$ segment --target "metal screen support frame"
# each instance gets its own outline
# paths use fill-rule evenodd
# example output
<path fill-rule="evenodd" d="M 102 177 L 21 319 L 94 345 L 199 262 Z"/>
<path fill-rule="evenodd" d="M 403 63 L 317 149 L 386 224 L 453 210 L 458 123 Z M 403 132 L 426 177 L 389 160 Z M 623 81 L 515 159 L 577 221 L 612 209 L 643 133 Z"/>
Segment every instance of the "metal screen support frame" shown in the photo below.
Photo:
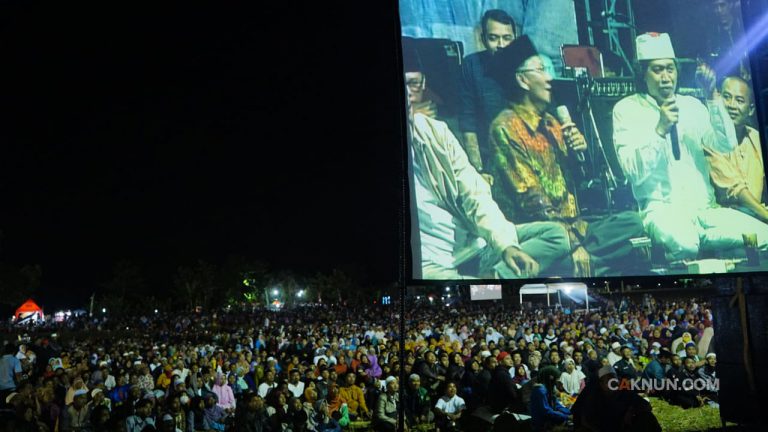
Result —
<path fill-rule="evenodd" d="M 619 0 L 604 0 L 604 11 L 602 15 L 605 19 L 606 28 L 602 32 L 608 36 L 609 47 L 612 52 L 621 58 L 631 76 L 633 70 L 632 63 L 621 45 L 619 34 L 620 30 L 629 30 L 630 41 L 634 41 L 636 37 L 636 29 L 634 15 L 632 5 L 632 0 L 623 0 L 626 6 L 627 13 L 626 22 L 617 20 L 616 7 Z M 590 0 L 586 0 L 587 4 Z"/>

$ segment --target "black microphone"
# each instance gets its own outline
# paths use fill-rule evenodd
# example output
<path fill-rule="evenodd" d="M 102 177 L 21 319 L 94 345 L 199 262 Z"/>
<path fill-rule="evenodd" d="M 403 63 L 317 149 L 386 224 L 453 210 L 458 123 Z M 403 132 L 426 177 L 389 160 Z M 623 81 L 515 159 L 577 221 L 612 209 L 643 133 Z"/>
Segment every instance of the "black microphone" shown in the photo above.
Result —
<path fill-rule="evenodd" d="M 572 120 L 567 106 L 561 105 L 556 108 L 556 114 L 558 119 L 564 128 L 575 127 L 575 125 Z M 575 152 L 577 160 L 582 163 L 586 161 L 583 152 L 579 151 L 580 152 Z"/>
<path fill-rule="evenodd" d="M 672 149 L 675 160 L 679 161 L 681 156 L 679 142 L 677 126 L 676 124 L 671 127 L 670 131 L 670 135 L 672 144 Z"/>
<path fill-rule="evenodd" d="M 670 136 L 672 145 L 672 149 L 673 155 L 676 161 L 679 161 L 681 156 L 679 142 L 678 132 L 676 124 L 673 124 L 670 129 Z M 660 108 L 663 104 L 663 102 L 659 102 L 658 104 Z"/>

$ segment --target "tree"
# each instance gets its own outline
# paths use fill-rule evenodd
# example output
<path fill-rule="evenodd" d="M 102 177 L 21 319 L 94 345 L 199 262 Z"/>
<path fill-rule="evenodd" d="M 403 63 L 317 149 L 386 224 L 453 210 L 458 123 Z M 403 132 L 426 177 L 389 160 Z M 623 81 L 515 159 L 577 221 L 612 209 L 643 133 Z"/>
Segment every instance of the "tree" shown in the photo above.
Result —
<path fill-rule="evenodd" d="M 142 270 L 138 265 L 126 259 L 122 259 L 117 262 L 114 267 L 111 279 L 101 286 L 106 290 L 106 294 L 101 302 L 102 306 L 114 311 L 133 311 L 138 310 L 147 303 L 144 297 L 146 289 L 146 285 Z"/>
<path fill-rule="evenodd" d="M 338 269 L 334 269 L 329 273 L 317 273 L 312 280 L 312 284 L 317 291 L 317 299 L 321 302 L 325 299 L 330 298 L 341 303 L 355 288 L 355 281 L 346 273 Z"/>
<path fill-rule="evenodd" d="M 196 264 L 192 266 L 179 266 L 174 281 L 174 290 L 177 297 L 185 302 L 188 309 L 192 309 L 197 306 L 201 306 L 207 308 L 212 307 L 217 301 L 222 301 L 222 291 L 218 279 L 217 269 L 215 265 L 206 262 L 202 260 L 198 260 Z"/>
<path fill-rule="evenodd" d="M 26 265 L 19 267 L 12 265 L 4 264 L 0 264 L 0 304 L 5 304 L 15 307 L 33 295 L 35 291 L 39 288 L 42 280 L 42 266 L 38 264 Z"/>
<path fill-rule="evenodd" d="M 277 287 L 282 291 L 283 299 L 286 307 L 292 307 L 296 303 L 299 290 L 302 290 L 304 285 L 299 276 L 291 272 L 283 270 L 279 272 L 271 278 L 269 285 Z"/>
<path fill-rule="evenodd" d="M 220 270 L 220 281 L 224 297 L 228 303 L 247 301 L 251 303 L 263 301 L 264 297 L 263 291 L 269 279 L 269 274 L 268 267 L 264 262 L 240 256 L 228 256 Z"/>

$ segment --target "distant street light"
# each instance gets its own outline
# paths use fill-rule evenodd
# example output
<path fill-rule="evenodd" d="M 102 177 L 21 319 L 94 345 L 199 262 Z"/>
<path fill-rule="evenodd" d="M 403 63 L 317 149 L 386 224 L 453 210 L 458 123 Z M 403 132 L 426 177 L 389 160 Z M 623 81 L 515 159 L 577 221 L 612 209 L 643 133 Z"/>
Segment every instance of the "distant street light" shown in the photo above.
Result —
<path fill-rule="evenodd" d="M 272 293 L 273 293 L 273 295 L 277 296 L 278 294 L 278 290 L 276 289 L 274 289 Z"/>
<path fill-rule="evenodd" d="M 102 313 L 106 313 L 106 308 L 102 308 Z"/>

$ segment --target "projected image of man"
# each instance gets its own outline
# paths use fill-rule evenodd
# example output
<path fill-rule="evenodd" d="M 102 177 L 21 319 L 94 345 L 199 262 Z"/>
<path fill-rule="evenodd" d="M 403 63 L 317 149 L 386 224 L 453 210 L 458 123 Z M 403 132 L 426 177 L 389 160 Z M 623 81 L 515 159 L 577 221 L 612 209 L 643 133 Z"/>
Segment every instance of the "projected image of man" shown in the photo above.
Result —
<path fill-rule="evenodd" d="M 570 250 L 567 234 L 560 225 L 546 222 L 516 225 L 506 219 L 492 198 L 489 185 L 471 165 L 466 154 L 446 124 L 413 111 L 409 104 L 409 126 L 415 200 L 418 211 L 418 223 L 422 279 L 456 280 L 469 278 L 530 277 L 546 273 L 552 264 L 561 260 Z M 463 257 L 477 255 L 480 262 L 479 269 L 473 274 L 462 274 L 458 269 Z M 404 51 L 404 72 L 423 71 L 417 55 L 414 51 Z M 474 254 L 470 251 L 478 245 L 477 238 L 484 240 L 485 246 Z M 408 94 L 413 90 L 407 87 Z"/>
<path fill-rule="evenodd" d="M 764 222 L 768 222 L 768 210 L 763 199 L 765 180 L 764 167 L 759 134 L 757 130 L 748 125 L 755 110 L 754 100 L 749 84 L 740 77 L 728 77 L 722 82 L 721 95 L 728 113 L 735 126 L 738 144 L 735 150 L 726 154 L 708 152 L 711 169 L 711 176 L 716 192 L 716 197 L 719 204 L 735 208 L 753 216 Z"/>
<path fill-rule="evenodd" d="M 481 37 L 485 50 L 467 56 L 462 66 L 462 79 L 459 90 L 460 100 L 459 125 L 463 135 L 464 145 L 471 164 L 492 183 L 492 179 L 484 171 L 484 162 L 487 158 L 488 150 L 488 128 L 495 116 L 505 108 L 506 102 L 499 84 L 489 76 L 488 71 L 492 58 L 497 51 L 509 45 L 515 38 L 515 25 L 510 15 L 502 10 L 494 9 L 484 12 L 481 22 Z"/>
<path fill-rule="evenodd" d="M 490 129 L 490 171 L 495 179 L 492 188 L 494 198 L 508 219 L 522 222 L 554 221 L 563 225 L 569 232 L 572 250 L 573 274 L 579 276 L 605 275 L 629 274 L 645 273 L 650 265 L 646 262 L 645 269 L 639 257 L 627 258 L 633 253 L 630 238 L 644 236 L 642 222 L 635 212 L 620 213 L 589 224 L 580 218 L 572 172 L 580 163 L 577 156 L 588 148 L 585 138 L 572 122 L 564 125 L 547 112 L 552 98 L 552 77 L 543 60 L 527 36 L 523 36 L 496 54 L 491 69 L 491 74 L 500 84 L 509 100 L 509 107 L 501 112 L 492 123 Z"/>
<path fill-rule="evenodd" d="M 744 31 L 741 16 L 740 0 L 711 0 L 711 9 L 714 20 L 714 27 L 710 31 L 706 32 L 706 55 L 711 57 L 715 60 L 727 56 L 737 43 L 744 35 Z M 750 79 L 751 76 L 748 57 L 746 52 L 742 52 L 738 54 L 738 62 L 734 64 L 731 70 L 725 71 L 740 76 L 745 79 Z"/>
<path fill-rule="evenodd" d="M 415 113 L 419 113 L 427 116 L 433 118 L 437 117 L 437 108 L 435 103 L 427 96 L 427 86 L 425 74 L 421 71 L 407 71 L 405 74 L 405 83 L 409 90 L 408 94 L 409 102 Z M 408 49 L 414 49 L 409 46 Z"/>
<path fill-rule="evenodd" d="M 671 40 L 667 34 L 648 33 L 638 36 L 636 42 L 638 61 L 638 92 L 619 101 L 613 110 L 614 143 L 620 164 L 631 184 L 648 234 L 656 244 L 663 245 L 669 260 L 695 259 L 701 251 L 722 251 L 724 255 L 734 254 L 743 249 L 742 233 L 756 233 L 759 247 L 763 251 L 768 243 L 768 225 L 744 213 L 717 205 L 713 186 L 710 182 L 710 166 L 705 155 L 705 148 L 715 152 L 730 153 L 737 147 L 737 140 L 733 124 L 714 88 L 714 77 L 711 71 L 700 70 L 700 84 L 708 99 L 706 106 L 693 97 L 676 94 L 678 75 L 678 68 Z"/>

